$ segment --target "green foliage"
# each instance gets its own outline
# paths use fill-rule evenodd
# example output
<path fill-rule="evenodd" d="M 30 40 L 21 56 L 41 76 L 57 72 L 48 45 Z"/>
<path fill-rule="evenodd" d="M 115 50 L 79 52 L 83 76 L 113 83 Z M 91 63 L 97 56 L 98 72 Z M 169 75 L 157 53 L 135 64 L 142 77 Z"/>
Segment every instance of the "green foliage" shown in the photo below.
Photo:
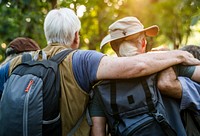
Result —
<path fill-rule="evenodd" d="M 187 44 L 188 37 L 190 36 L 191 32 L 190 26 L 191 24 L 192 16 L 198 13 L 199 2 L 195 0 L 175 0 L 177 1 L 171 0 L 163 0 L 154 4 L 154 13 L 160 13 L 158 14 L 154 14 L 158 17 L 155 17 L 155 19 L 157 23 L 160 27 L 161 28 L 160 35 L 162 35 L 162 41 L 161 39 L 160 43 L 166 43 L 164 42 L 168 41 L 168 43 L 172 43 L 174 47 L 172 48 L 177 49 L 179 48 L 179 46 Z M 185 40 L 184 38 L 185 36 Z"/>
<path fill-rule="evenodd" d="M 32 38 L 36 41 L 38 42 L 42 49 L 46 44 L 45 38 L 43 32 L 43 23 L 44 17 L 47 12 L 49 8 L 49 7 L 48 3 L 41 2 L 40 0 L 35 0 L 34 2 L 29 0 L 17 0 L 19 1 L 2 2 L 0 6 L 1 12 L 0 20 L 1 24 L 0 33 L 1 38 L 0 40 L 0 44 L 5 43 L 8 47 L 9 42 L 16 38 L 17 37 L 28 37 Z M 5 49 L 5 48 L 0 47 L 0 53 L 4 55 Z"/>
<path fill-rule="evenodd" d="M 61 7 L 70 7 L 73 5 L 74 8 L 73 8 L 76 12 L 77 13 L 80 6 L 84 6 L 85 8 L 84 16 L 80 17 L 80 19 L 82 23 L 81 36 L 81 40 L 80 47 L 82 48 L 94 50 L 99 50 L 99 46 L 100 42 L 107 33 L 108 26 L 114 21 L 116 20 L 116 16 L 118 16 L 119 9 L 116 8 L 116 5 L 117 7 L 119 1 L 118 0 L 114 0 L 105 2 L 97 0 L 76 0 L 78 1 L 63 2 L 61 3 Z"/>

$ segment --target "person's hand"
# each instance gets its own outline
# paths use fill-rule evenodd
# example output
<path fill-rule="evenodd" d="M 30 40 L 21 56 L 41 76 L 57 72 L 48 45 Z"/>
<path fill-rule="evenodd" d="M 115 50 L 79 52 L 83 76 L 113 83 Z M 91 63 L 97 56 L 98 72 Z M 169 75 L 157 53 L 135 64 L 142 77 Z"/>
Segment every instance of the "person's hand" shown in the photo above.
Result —
<path fill-rule="evenodd" d="M 200 61 L 198 59 L 194 58 L 194 56 L 190 53 L 186 51 L 176 50 L 172 51 L 173 52 L 181 55 L 182 58 L 183 56 L 182 64 L 185 65 L 200 65 Z"/>

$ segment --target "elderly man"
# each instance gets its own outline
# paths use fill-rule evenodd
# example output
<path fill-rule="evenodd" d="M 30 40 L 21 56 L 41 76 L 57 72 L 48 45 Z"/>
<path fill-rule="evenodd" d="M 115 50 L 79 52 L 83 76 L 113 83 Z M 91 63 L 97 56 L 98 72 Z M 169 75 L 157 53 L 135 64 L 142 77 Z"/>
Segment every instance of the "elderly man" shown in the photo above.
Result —
<path fill-rule="evenodd" d="M 127 56 L 131 56 L 139 54 L 145 53 L 146 47 L 146 36 L 155 36 L 157 33 L 153 35 L 149 35 L 150 31 L 157 29 L 158 31 L 158 26 L 152 26 L 145 29 L 141 29 L 143 26 L 137 18 L 133 17 L 125 17 L 111 24 L 109 28 L 110 34 L 102 40 L 100 48 L 106 44 L 110 42 L 112 48 L 116 53 L 120 57 Z M 108 89 L 113 87 L 107 83 L 103 83 L 97 84 L 97 90 L 99 90 L 99 94 L 95 93 L 93 101 L 90 108 L 91 114 L 93 117 L 93 121 L 92 132 L 91 130 L 92 135 L 105 135 L 105 121 L 106 123 L 105 116 L 106 116 L 108 120 L 111 118 L 115 118 L 116 115 L 109 110 L 107 104 L 109 105 L 107 98 L 112 97 L 108 95 L 109 94 L 112 94 L 112 90 Z M 168 111 L 160 111 L 167 119 L 167 116 L 175 116 L 176 119 L 169 123 L 174 127 L 177 132 L 177 134 L 181 136 L 186 135 L 180 116 L 179 111 L 177 108 L 174 111 L 168 108 Z M 132 133 L 134 136 L 136 132 L 133 127 L 134 122 L 127 125 L 125 121 L 123 125 L 127 127 L 121 130 L 120 131 L 120 126 L 116 126 L 114 124 L 110 124 L 111 128 L 115 126 L 118 130 L 115 130 L 116 135 L 127 135 L 127 132 Z M 162 128 L 155 128 L 156 124 L 150 124 L 147 128 L 143 129 L 141 128 L 141 135 L 146 135 L 147 133 L 152 135 L 156 134 L 157 135 L 164 135 L 164 131 L 158 129 Z M 116 81 L 119 85 L 117 86 L 129 86 L 128 88 L 124 88 L 124 94 L 126 95 L 127 91 L 131 91 L 132 82 L 127 80 L 123 81 L 120 82 Z M 181 67 L 180 71 L 184 70 L 186 72 L 182 75 L 189 76 L 191 78 L 194 72 L 195 67 Z M 121 37 L 115 34 L 118 30 L 125 31 L 130 31 L 137 30 L 137 32 L 132 34 L 132 35 Z M 167 98 L 166 99 L 166 104 L 168 99 L 169 101 L 168 107 L 172 106 L 175 107 L 178 105 Z M 141 92 L 143 91 L 142 88 L 139 92 L 135 91 L 137 97 L 142 96 Z M 157 97 L 158 101 L 161 101 L 157 105 L 161 104 L 164 108 L 164 104 L 162 104 L 162 98 Z M 115 100 L 123 103 L 126 98 L 121 98 L 121 100 Z M 167 91 L 172 96 L 174 95 L 174 91 Z M 137 88 L 136 86 L 140 83 L 136 79 L 137 84 L 133 87 Z M 120 105 L 118 102 L 119 109 L 124 109 Z M 133 119 L 130 114 L 128 119 L 132 119 L 133 122 L 134 117 Z M 126 112 L 133 110 L 133 108 L 129 108 Z M 151 132 L 146 132 L 147 129 L 151 129 Z M 123 83 L 126 81 L 131 84 Z M 199 77 L 195 79 L 199 81 Z M 109 84 L 113 84 L 111 80 Z M 107 91 L 111 91 L 110 92 L 107 94 Z M 120 93 L 119 89 L 117 93 Z M 140 99 L 141 102 L 144 99 Z M 98 102 L 102 100 L 104 102 Z M 164 112 L 167 112 L 166 116 Z M 136 116 L 133 113 L 132 116 Z M 120 116 L 118 116 L 118 117 L 120 121 Z M 178 122 L 178 126 L 173 124 L 177 124 Z M 132 100 L 137 99 L 136 97 Z M 130 130 L 131 126 L 133 128 Z M 156 86 L 156 83 L 153 85 Z M 106 98 L 104 98 L 105 96 L 106 94 Z M 169 130 L 167 130 L 167 128 L 165 132 Z M 127 117 L 126 121 L 128 120 Z M 109 121 L 107 122 L 113 122 Z M 139 115 L 139 110 L 138 113 Z"/>

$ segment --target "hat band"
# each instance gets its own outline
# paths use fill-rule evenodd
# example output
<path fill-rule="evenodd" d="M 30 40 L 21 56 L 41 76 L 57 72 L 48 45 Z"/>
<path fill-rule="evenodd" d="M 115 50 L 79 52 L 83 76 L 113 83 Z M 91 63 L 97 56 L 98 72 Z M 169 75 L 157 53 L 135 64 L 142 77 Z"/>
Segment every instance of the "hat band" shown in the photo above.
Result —
<path fill-rule="evenodd" d="M 126 30 L 120 30 L 110 31 L 110 35 L 112 39 L 122 38 L 127 36 L 141 32 L 145 29 L 141 28 L 137 28 L 137 30 L 135 27 L 131 27 L 133 28 L 130 28 Z"/>

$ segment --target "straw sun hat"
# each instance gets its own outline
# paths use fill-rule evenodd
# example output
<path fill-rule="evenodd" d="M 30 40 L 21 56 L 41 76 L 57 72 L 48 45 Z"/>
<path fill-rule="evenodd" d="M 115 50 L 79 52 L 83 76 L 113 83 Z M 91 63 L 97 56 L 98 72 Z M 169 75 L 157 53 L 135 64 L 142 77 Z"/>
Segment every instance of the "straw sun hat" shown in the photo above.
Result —
<path fill-rule="evenodd" d="M 144 28 L 144 27 L 140 21 L 135 17 L 126 17 L 119 20 L 118 20 L 109 26 L 109 34 L 102 40 L 100 45 L 100 49 L 105 45 L 110 42 L 121 38 L 130 37 L 132 35 L 137 34 L 141 32 L 145 32 L 145 35 L 152 37 L 157 35 L 158 31 L 159 31 L 159 27 L 156 25 L 151 26 L 147 28 Z"/>

